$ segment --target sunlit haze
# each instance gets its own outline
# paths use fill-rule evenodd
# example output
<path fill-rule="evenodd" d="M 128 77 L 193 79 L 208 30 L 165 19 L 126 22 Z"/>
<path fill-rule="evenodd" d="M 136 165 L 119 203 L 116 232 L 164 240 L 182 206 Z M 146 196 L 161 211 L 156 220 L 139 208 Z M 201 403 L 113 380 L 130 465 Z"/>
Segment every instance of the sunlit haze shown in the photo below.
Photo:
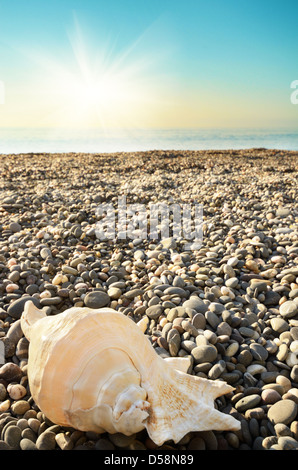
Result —
<path fill-rule="evenodd" d="M 114 0 L 110 2 L 94 1 L 52 1 L 51 5 L 32 0 L 0 3 L 0 80 L 5 89 L 5 100 L 0 109 L 0 127 L 45 128 L 122 128 L 253 127 L 257 128 L 294 127 L 298 124 L 298 108 L 290 102 L 291 82 L 298 78 L 298 33 L 297 23 L 298 3 L 291 1 L 209 1 L 152 1 L 148 6 L 143 2 Z"/>

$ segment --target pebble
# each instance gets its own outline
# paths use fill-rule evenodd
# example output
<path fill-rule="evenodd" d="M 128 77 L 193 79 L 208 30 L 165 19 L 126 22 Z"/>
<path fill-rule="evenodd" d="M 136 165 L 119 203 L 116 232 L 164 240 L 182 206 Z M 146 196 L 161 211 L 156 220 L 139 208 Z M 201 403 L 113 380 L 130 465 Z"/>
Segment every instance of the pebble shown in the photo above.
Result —
<path fill-rule="evenodd" d="M 21 440 L 21 435 L 22 431 L 19 427 L 15 425 L 11 425 L 5 429 L 4 435 L 4 439 L 5 443 L 13 449 L 15 450 L 19 449 L 19 445 Z"/>
<path fill-rule="evenodd" d="M 281 396 L 276 390 L 272 389 L 266 389 L 262 391 L 261 396 L 262 399 L 265 404 L 271 404 L 275 403 L 280 400 L 281 400 Z"/>
<path fill-rule="evenodd" d="M 161 305 L 153 305 L 146 310 L 146 314 L 149 318 L 154 319 L 155 319 L 159 318 L 161 314 L 162 314 L 164 309 L 163 308 Z"/>
<path fill-rule="evenodd" d="M 268 417 L 269 421 L 273 424 L 281 423 L 287 425 L 296 418 L 297 412 L 297 404 L 292 400 L 284 399 L 277 402 L 271 406 L 268 412 Z"/>
<path fill-rule="evenodd" d="M 188 373 L 215 380 L 226 380 L 236 390 L 216 400 L 216 405 L 225 412 L 237 414 L 241 419 L 241 432 L 210 432 L 211 444 L 204 433 L 198 432 L 168 446 L 182 450 L 191 446 L 204 449 L 295 449 L 298 436 L 297 406 L 298 360 L 298 308 L 297 169 L 295 152 L 259 149 L 213 152 L 156 151 L 133 154 L 117 153 L 117 172 L 114 157 L 104 155 L 70 154 L 49 156 L 44 154 L 2 155 L 3 171 L 0 177 L 3 193 L 0 199 L 1 222 L 0 227 L 0 337 L 0 405 L 2 429 L 13 419 L 3 434 L 19 433 L 12 428 L 22 429 L 17 450 L 125 449 L 157 448 L 143 431 L 131 439 L 101 435 L 66 430 L 49 424 L 32 401 L 27 376 L 28 344 L 19 326 L 25 302 L 32 300 L 40 309 L 42 305 L 48 315 L 56 314 L 73 305 L 100 308 L 109 306 L 137 321 L 159 355 L 172 359 L 188 358 Z M 183 238 L 170 236 L 163 240 L 99 240 L 96 234 L 96 207 L 102 202 L 116 202 L 116 195 L 126 193 L 128 203 L 202 201 L 204 206 L 203 243 L 196 251 L 186 251 Z M 283 421 L 285 414 L 287 423 L 273 424 L 274 414 Z M 0 449 L 12 448 L 1 436 Z"/>
<path fill-rule="evenodd" d="M 212 363 L 210 362 L 216 361 L 215 360 L 217 356 L 217 350 L 214 346 L 210 345 L 202 345 L 196 347 L 191 350 L 191 354 L 194 359 L 195 363 L 206 363 L 204 362 Z"/>
<path fill-rule="evenodd" d="M 46 431 L 41 433 L 38 437 L 35 444 L 36 444 L 36 448 L 39 450 L 47 450 L 47 451 L 55 449 L 56 445 L 56 435 L 54 432 L 50 431 Z"/>
<path fill-rule="evenodd" d="M 203 300 L 196 296 L 192 296 L 191 298 L 185 301 L 184 300 L 183 307 L 185 308 L 189 308 L 193 309 L 198 312 L 203 314 L 207 311 L 208 307 L 203 301 Z"/>
<path fill-rule="evenodd" d="M 280 307 L 280 314 L 281 314 L 283 318 L 290 318 L 294 317 L 297 314 L 298 310 L 298 304 L 293 301 L 285 301 Z"/>
<path fill-rule="evenodd" d="M 270 319 L 270 323 L 273 330 L 280 334 L 281 333 L 290 329 L 290 327 L 287 321 L 282 318 L 278 317 L 277 317 Z"/>
<path fill-rule="evenodd" d="M 87 294 L 84 299 L 84 303 L 86 307 L 96 309 L 101 308 L 107 306 L 110 302 L 110 298 L 108 294 L 104 292 L 100 291 L 92 291 Z"/>
<path fill-rule="evenodd" d="M 0 379 L 2 379 L 8 383 L 13 382 L 18 382 L 21 378 L 23 376 L 23 372 L 21 368 L 16 364 L 12 362 L 7 362 L 1 367 L 0 368 Z"/>
<path fill-rule="evenodd" d="M 261 401 L 261 396 L 257 394 L 250 394 L 252 395 L 248 395 L 240 399 L 235 405 L 236 410 L 240 412 L 244 412 L 249 409 L 257 407 L 257 406 Z"/>
<path fill-rule="evenodd" d="M 7 312 L 10 316 L 16 319 L 19 319 L 22 315 L 25 303 L 29 300 L 31 301 L 35 304 L 37 308 L 41 308 L 41 306 L 39 300 L 34 297 L 26 295 L 10 303 Z"/>

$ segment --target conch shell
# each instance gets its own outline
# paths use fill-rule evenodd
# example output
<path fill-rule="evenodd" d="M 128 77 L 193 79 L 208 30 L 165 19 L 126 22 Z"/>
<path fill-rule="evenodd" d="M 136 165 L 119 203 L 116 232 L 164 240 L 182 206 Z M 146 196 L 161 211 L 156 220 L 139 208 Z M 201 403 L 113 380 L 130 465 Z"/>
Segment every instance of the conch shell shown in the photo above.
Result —
<path fill-rule="evenodd" d="M 110 308 L 94 309 L 73 307 L 59 314 L 48 316 L 29 300 L 25 305 L 21 320 L 21 326 L 24 334 L 29 341 L 28 378 L 31 394 L 39 409 L 54 423 L 84 431 L 132 434 L 146 428 L 149 436 L 157 445 L 162 445 L 165 441 L 172 440 L 177 444 L 187 432 L 210 430 L 239 430 L 240 422 L 230 415 L 222 413 L 214 408 L 214 399 L 222 395 L 230 392 L 234 389 L 222 381 L 213 381 L 188 374 L 179 370 L 179 358 L 173 358 L 173 364 L 157 355 L 149 340 L 144 334 L 141 328 L 126 316 Z"/>

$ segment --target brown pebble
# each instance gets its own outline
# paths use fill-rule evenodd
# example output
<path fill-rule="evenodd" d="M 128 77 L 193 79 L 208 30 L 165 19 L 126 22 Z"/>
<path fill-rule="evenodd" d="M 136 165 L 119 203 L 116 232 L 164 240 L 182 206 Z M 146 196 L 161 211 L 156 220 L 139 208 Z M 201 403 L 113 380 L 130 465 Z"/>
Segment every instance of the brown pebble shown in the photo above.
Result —
<path fill-rule="evenodd" d="M 260 407 L 256 407 L 256 408 L 249 409 L 245 411 L 245 418 L 249 419 L 254 418 L 258 420 L 260 420 L 264 418 L 265 416 L 265 411 L 264 409 Z"/>
<path fill-rule="evenodd" d="M 27 411 L 30 409 L 30 405 L 28 401 L 24 400 L 19 400 L 17 401 L 11 405 L 11 409 L 14 414 L 17 415 L 22 415 Z"/>
<path fill-rule="evenodd" d="M 55 438 L 57 443 L 61 450 L 72 450 L 74 446 L 74 442 L 72 440 L 70 436 L 64 433 L 58 433 Z"/>
<path fill-rule="evenodd" d="M 55 440 L 56 434 L 53 432 L 49 431 L 45 431 L 39 435 L 36 442 L 36 446 L 38 450 L 53 450 L 56 446 L 56 438 Z"/>
<path fill-rule="evenodd" d="M 22 438 L 20 442 L 20 446 L 21 450 L 27 451 L 26 450 L 32 451 L 33 450 L 37 450 L 37 447 L 35 443 L 29 439 L 27 438 Z"/>
<path fill-rule="evenodd" d="M 205 450 L 206 448 L 205 442 L 203 438 L 199 437 L 195 437 L 193 438 L 192 438 L 187 447 L 188 450 Z"/>
<path fill-rule="evenodd" d="M 261 396 L 261 397 L 265 404 L 271 404 L 275 403 L 280 400 L 281 400 L 281 396 L 276 390 L 272 389 L 266 389 L 262 391 Z"/>
<path fill-rule="evenodd" d="M 21 369 L 17 364 L 10 362 L 9 362 L 5 364 L 0 368 L 0 379 L 4 380 L 8 383 L 15 382 L 19 382 L 19 381 L 23 375 L 23 371 Z"/>

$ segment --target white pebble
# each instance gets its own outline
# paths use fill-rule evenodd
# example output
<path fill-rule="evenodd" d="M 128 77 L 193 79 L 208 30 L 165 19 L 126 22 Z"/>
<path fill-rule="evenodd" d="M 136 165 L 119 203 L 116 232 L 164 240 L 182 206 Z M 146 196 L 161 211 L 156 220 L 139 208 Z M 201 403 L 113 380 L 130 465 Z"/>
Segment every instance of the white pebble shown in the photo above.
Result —
<path fill-rule="evenodd" d="M 286 360 L 287 365 L 290 367 L 292 367 L 298 364 L 298 358 L 296 353 L 292 352 L 290 352 L 287 357 Z"/>
<path fill-rule="evenodd" d="M 8 393 L 11 399 L 16 400 L 18 400 L 26 396 L 27 392 L 26 388 L 23 385 L 19 384 L 9 384 L 7 388 Z"/>
<path fill-rule="evenodd" d="M 293 341 L 290 345 L 290 350 L 293 352 L 297 352 L 298 350 L 298 340 Z"/>

